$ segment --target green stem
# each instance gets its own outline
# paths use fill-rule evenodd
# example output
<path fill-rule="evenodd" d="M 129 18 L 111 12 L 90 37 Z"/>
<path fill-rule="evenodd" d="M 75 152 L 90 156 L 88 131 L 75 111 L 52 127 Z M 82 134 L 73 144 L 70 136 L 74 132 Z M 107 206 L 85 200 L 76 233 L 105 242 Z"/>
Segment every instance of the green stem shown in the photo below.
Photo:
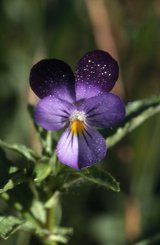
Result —
<path fill-rule="evenodd" d="M 41 241 L 43 242 L 43 245 L 56 245 L 58 244 L 54 241 L 49 241 L 45 239 L 46 240 Z"/>
<path fill-rule="evenodd" d="M 46 144 L 46 149 L 47 147 L 46 151 L 50 154 L 48 155 L 51 155 L 53 150 L 52 147 L 52 133 L 53 132 L 49 131 L 47 133 Z"/>
<path fill-rule="evenodd" d="M 25 245 L 29 245 L 31 236 L 31 233 L 24 231 L 20 231 L 17 238 L 17 245 L 23 245 L 21 244 Z"/>
<path fill-rule="evenodd" d="M 57 161 L 56 152 L 54 149 L 51 160 L 50 161 L 51 167 L 52 165 L 52 170 L 55 176 L 56 174 L 57 176 L 57 169 L 58 171 Z"/>
<path fill-rule="evenodd" d="M 46 228 L 48 232 L 48 233 L 52 233 L 53 232 L 54 224 L 55 226 L 54 221 L 54 207 L 50 208 L 46 208 Z M 44 245 L 57 245 L 57 242 L 53 241 L 50 241 L 49 239 L 49 235 L 45 235 L 43 238 L 43 241 L 42 241 Z"/>
<path fill-rule="evenodd" d="M 46 229 L 48 232 L 48 236 L 45 236 L 43 241 L 44 243 L 44 245 L 57 245 L 57 242 L 53 241 L 50 241 L 50 234 L 53 234 L 53 231 L 57 224 L 56 223 L 56 211 L 54 210 L 57 210 L 57 206 L 59 205 L 59 192 L 55 192 L 54 194 L 49 200 L 46 204 L 46 226 L 45 224 Z"/>
<path fill-rule="evenodd" d="M 46 227 L 48 231 L 52 232 L 53 228 L 55 224 L 54 223 L 54 212 L 53 207 L 51 208 L 47 208 L 46 211 Z"/>

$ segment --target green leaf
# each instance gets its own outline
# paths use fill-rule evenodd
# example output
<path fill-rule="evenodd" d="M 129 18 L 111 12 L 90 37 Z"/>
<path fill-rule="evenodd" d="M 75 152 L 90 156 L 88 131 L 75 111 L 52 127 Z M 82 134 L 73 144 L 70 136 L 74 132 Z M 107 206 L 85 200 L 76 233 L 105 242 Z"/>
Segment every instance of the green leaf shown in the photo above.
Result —
<path fill-rule="evenodd" d="M 156 97 L 154 97 L 147 99 L 130 103 L 128 105 L 126 108 L 126 117 L 122 123 L 118 125 L 118 127 L 114 130 L 110 131 L 109 136 L 106 141 L 108 149 L 109 148 L 113 146 L 118 142 L 126 135 L 140 125 L 146 120 L 152 116 L 160 112 L 160 97 L 158 96 Z"/>
<path fill-rule="evenodd" d="M 51 164 L 38 162 L 37 163 L 35 166 L 34 171 L 35 176 L 34 179 L 36 182 L 40 182 L 42 181 L 50 174 L 51 170 Z"/>
<path fill-rule="evenodd" d="M 80 176 L 84 178 L 83 179 L 88 181 L 94 184 L 96 184 L 104 187 L 108 189 L 110 189 L 114 191 L 119 192 L 120 190 L 119 184 L 111 174 L 103 170 L 96 168 L 98 167 L 93 166 L 93 167 L 79 171 L 75 172 Z"/>
<path fill-rule="evenodd" d="M 155 236 L 149 238 L 139 242 L 135 243 L 135 245 L 147 245 L 160 244 L 160 234 L 156 234 Z"/>
<path fill-rule="evenodd" d="M 47 240 L 52 241 L 59 242 L 65 244 L 67 244 L 69 239 L 70 239 L 70 237 L 73 233 L 73 229 L 71 228 L 55 227 L 53 232 L 50 234 L 48 236 L 49 239 Z"/>
<path fill-rule="evenodd" d="M 24 222 L 24 221 L 16 217 L 12 216 L 0 216 L 0 235 L 3 239 L 7 239 L 11 235 L 19 229 Z"/>
<path fill-rule="evenodd" d="M 13 151 L 19 154 L 25 158 L 26 159 L 30 161 L 35 162 L 39 159 L 39 156 L 33 151 L 29 148 L 26 147 L 26 146 L 19 144 L 9 144 L 1 140 L 0 141 L 0 146 L 2 149 L 9 150 Z"/>
<path fill-rule="evenodd" d="M 78 178 L 76 175 L 76 178 L 72 178 L 66 179 L 62 186 L 62 191 L 63 189 L 66 190 L 74 186 L 74 187 L 78 185 L 79 187 L 79 184 L 83 182 L 83 177 L 79 176 Z"/>
<path fill-rule="evenodd" d="M 3 187 L 0 188 L 0 194 L 1 194 L 7 191 L 12 189 L 16 186 L 24 182 L 28 179 L 25 174 L 24 172 L 17 172 L 15 173 L 10 175 L 8 180 L 6 182 Z"/>
<path fill-rule="evenodd" d="M 31 206 L 30 210 L 34 218 L 38 221 L 43 224 L 45 223 L 45 217 L 46 219 L 45 215 L 45 211 L 43 203 L 38 200 L 39 199 L 34 199 Z"/>
<path fill-rule="evenodd" d="M 0 194 L 14 188 L 15 185 L 14 184 L 13 180 L 9 179 L 7 183 L 3 186 L 4 187 L 0 189 Z"/>
<path fill-rule="evenodd" d="M 24 182 L 28 179 L 27 174 L 27 173 L 26 169 L 23 169 L 19 170 L 18 167 L 14 166 L 12 162 L 11 162 L 6 158 L 6 154 L 4 150 L 2 149 L 0 149 L 0 194 L 1 194 L 9 190 L 14 188 L 16 186 Z"/>
<path fill-rule="evenodd" d="M 131 116 L 134 112 L 134 114 L 149 108 L 151 107 L 155 107 L 159 105 L 160 105 L 160 96 L 152 96 L 152 97 L 141 100 L 136 101 L 129 103 L 128 104 L 126 108 L 126 113 L 127 117 Z"/>

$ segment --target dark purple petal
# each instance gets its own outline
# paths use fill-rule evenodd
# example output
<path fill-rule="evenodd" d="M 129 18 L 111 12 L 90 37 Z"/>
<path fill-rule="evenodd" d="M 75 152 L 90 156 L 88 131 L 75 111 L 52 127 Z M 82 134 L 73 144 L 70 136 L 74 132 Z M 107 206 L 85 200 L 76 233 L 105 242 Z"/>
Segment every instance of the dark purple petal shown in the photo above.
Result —
<path fill-rule="evenodd" d="M 101 160 L 105 157 L 106 153 L 106 144 L 104 139 L 99 132 L 92 128 L 87 128 L 87 130 L 84 135 L 82 134 L 79 135 L 79 165 L 78 163 L 79 169 L 89 166 L 90 166 L 97 162 Z"/>
<path fill-rule="evenodd" d="M 123 103 L 119 97 L 111 93 L 103 93 L 103 94 L 84 100 L 80 106 L 79 110 L 85 111 L 85 112 L 87 116 L 87 124 L 88 124 L 95 127 L 104 128 L 112 127 L 116 125 L 122 121 L 124 119 L 125 115 L 125 107 Z"/>
<path fill-rule="evenodd" d="M 50 95 L 54 95 L 59 98 L 64 99 L 71 102 L 75 100 L 75 84 L 74 75 L 70 67 L 64 62 L 60 60 L 54 59 L 44 59 L 39 62 L 32 67 L 30 74 L 30 85 L 32 89 L 38 97 L 43 98 Z"/>
<path fill-rule="evenodd" d="M 61 162 L 73 168 L 78 169 L 79 169 L 90 166 L 104 158 L 106 154 L 106 146 L 105 141 L 99 132 L 92 128 L 87 128 L 84 134 L 75 134 L 73 136 L 69 128 L 62 134 L 62 135 L 58 143 L 56 152 L 58 157 Z"/>
<path fill-rule="evenodd" d="M 68 102 L 61 100 L 53 96 L 49 96 L 40 100 L 35 109 L 35 120 L 39 125 L 47 130 L 57 130 L 63 128 L 69 121 L 68 116 L 69 118 L 70 113 L 74 110 L 74 106 Z"/>
<path fill-rule="evenodd" d="M 118 78 L 119 69 L 118 67 L 118 63 L 106 52 L 98 50 L 92 52 L 90 52 L 83 56 L 80 60 L 77 67 L 75 75 L 76 85 L 76 99 L 78 100 L 95 96 L 102 92 L 109 92 L 113 87 L 115 83 Z"/>

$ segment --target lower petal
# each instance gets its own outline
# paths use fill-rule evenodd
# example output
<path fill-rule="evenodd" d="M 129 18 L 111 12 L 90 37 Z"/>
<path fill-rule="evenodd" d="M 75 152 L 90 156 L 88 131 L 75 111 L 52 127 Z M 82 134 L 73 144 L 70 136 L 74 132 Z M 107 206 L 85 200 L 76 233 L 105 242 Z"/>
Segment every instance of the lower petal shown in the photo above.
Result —
<path fill-rule="evenodd" d="M 72 135 L 70 128 L 67 128 L 63 134 L 62 135 L 58 143 L 56 151 L 58 157 L 61 162 L 73 168 L 78 169 L 78 138 L 75 134 L 75 136 Z"/>
<path fill-rule="evenodd" d="M 106 154 L 106 146 L 105 141 L 99 132 L 92 128 L 87 128 L 84 133 L 72 134 L 70 128 L 68 128 L 63 134 L 60 139 L 58 143 L 56 152 L 58 157 L 61 162 L 73 168 L 78 169 L 84 168 L 90 166 L 103 159 Z"/>

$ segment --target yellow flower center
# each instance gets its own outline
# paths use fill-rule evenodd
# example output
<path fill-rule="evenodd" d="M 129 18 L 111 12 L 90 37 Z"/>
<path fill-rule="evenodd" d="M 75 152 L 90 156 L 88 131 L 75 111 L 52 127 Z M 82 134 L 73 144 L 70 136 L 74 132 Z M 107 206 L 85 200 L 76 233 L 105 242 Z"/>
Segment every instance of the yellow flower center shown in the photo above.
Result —
<path fill-rule="evenodd" d="M 71 131 L 73 135 L 79 133 L 83 133 L 85 130 L 85 123 L 84 123 L 86 118 L 85 113 L 82 111 L 74 110 L 76 111 L 73 111 L 69 119 L 70 119 L 71 125 Z"/>
<path fill-rule="evenodd" d="M 84 122 L 77 119 L 71 122 L 71 131 L 73 135 L 79 133 L 83 133 L 85 129 Z"/>

